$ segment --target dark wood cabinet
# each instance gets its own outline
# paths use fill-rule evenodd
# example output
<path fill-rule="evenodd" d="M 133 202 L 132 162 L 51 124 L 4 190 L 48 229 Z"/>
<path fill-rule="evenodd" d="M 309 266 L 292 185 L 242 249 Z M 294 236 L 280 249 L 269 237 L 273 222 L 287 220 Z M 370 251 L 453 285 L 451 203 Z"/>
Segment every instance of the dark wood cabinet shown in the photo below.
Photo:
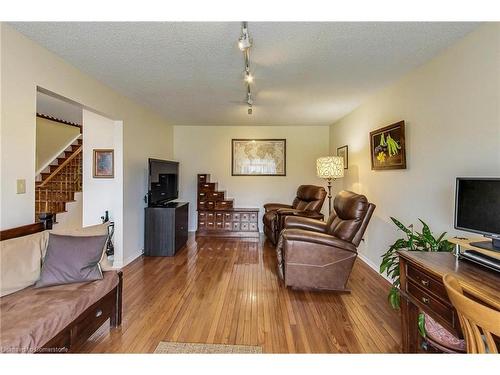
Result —
<path fill-rule="evenodd" d="M 216 182 L 210 182 L 210 174 L 198 174 L 198 199 L 197 203 L 198 215 L 198 222 L 197 235 L 233 237 L 259 237 L 258 216 L 259 208 L 238 208 L 234 207 L 234 200 L 226 197 L 224 191 L 217 191 L 218 185 Z"/>
<path fill-rule="evenodd" d="M 147 256 L 172 256 L 185 245 L 188 235 L 188 203 L 180 202 L 173 202 L 161 207 L 149 207 L 145 208 L 145 227 L 144 254 Z"/>
<path fill-rule="evenodd" d="M 417 353 L 429 351 L 426 346 L 422 344 L 422 338 L 418 332 L 418 316 L 421 312 L 425 312 L 446 329 L 458 337 L 462 337 L 462 333 L 458 315 L 449 298 L 442 280 L 444 274 L 451 273 L 461 281 L 468 285 L 467 292 L 473 298 L 491 302 L 490 306 L 496 310 L 500 309 L 500 303 L 498 299 L 500 292 L 500 278 L 498 273 L 481 267 L 464 260 L 460 260 L 450 253 L 446 252 L 398 251 L 400 262 L 401 317 L 402 327 L 402 353 Z M 431 347 L 430 352 L 438 350 Z"/>

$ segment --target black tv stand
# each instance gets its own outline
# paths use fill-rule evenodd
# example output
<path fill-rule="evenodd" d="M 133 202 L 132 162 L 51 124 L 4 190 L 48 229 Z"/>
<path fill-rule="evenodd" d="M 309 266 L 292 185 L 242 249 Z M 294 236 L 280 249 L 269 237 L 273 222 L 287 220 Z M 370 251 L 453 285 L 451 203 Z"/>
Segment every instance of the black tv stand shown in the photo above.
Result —
<path fill-rule="evenodd" d="M 145 208 L 145 225 L 144 256 L 173 256 L 185 245 L 188 235 L 188 209 L 189 203 L 185 202 L 167 202 L 160 206 L 149 207 Z"/>
<path fill-rule="evenodd" d="M 500 252 L 500 239 L 492 238 L 491 239 L 491 240 L 480 241 L 476 242 L 471 242 L 470 245 L 483 249 L 493 251 Z"/>

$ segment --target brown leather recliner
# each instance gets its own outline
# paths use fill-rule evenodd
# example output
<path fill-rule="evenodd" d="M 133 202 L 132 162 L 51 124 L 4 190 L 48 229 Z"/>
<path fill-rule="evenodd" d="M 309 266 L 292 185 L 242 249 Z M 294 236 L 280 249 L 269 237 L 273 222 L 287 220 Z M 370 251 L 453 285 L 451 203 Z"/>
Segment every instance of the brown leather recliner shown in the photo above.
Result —
<path fill-rule="evenodd" d="M 264 232 L 268 239 L 276 246 L 280 232 L 284 224 L 284 220 L 286 216 L 302 216 L 322 220 L 323 216 L 320 212 L 326 196 L 326 190 L 322 187 L 311 185 L 302 185 L 298 187 L 296 196 L 291 205 L 276 203 L 269 203 L 264 205 L 265 212 L 263 216 Z"/>
<path fill-rule="evenodd" d="M 355 260 L 357 256 L 357 249 L 375 208 L 374 204 L 368 202 L 366 196 L 343 190 L 334 198 L 334 211 L 326 222 L 306 218 L 290 217 L 285 218 L 285 226 L 281 234 L 277 248 L 278 272 L 286 285 L 299 288 L 347 291 L 346 285 Z"/>

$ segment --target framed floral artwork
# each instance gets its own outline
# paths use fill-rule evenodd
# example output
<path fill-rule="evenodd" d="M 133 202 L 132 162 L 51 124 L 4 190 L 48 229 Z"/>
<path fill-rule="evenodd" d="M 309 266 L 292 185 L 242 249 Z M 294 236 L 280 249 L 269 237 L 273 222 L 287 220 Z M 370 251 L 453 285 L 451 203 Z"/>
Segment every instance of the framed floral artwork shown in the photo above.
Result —
<path fill-rule="evenodd" d="M 381 170 L 406 169 L 406 155 L 405 132 L 405 121 L 401 121 L 379 129 L 370 132 L 370 146 L 372 170 Z"/>
<path fill-rule="evenodd" d="M 114 149 L 93 149 L 93 178 L 114 178 Z"/>

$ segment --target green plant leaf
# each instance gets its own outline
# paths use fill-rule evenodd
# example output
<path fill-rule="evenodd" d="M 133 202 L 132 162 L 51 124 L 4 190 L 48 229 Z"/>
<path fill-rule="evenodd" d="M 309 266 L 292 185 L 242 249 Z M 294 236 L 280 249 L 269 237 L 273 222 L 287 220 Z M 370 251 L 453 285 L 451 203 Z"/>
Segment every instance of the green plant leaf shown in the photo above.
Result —
<path fill-rule="evenodd" d="M 383 274 L 384 272 L 391 264 L 392 263 L 390 258 L 387 258 L 381 263 L 379 273 Z"/>
<path fill-rule="evenodd" d="M 411 235 L 412 233 L 412 231 L 405 226 L 399 221 L 395 218 L 394 217 L 390 217 L 390 218 L 397 227 L 408 235 Z"/>
<path fill-rule="evenodd" d="M 441 242 L 446 234 L 447 234 L 447 232 L 443 232 L 438 238 L 436 241 L 437 243 L 441 243 Z"/>
<path fill-rule="evenodd" d="M 418 330 L 420 335 L 425 338 L 426 337 L 425 322 L 425 315 L 424 313 L 420 313 L 418 316 L 417 321 Z"/>
<path fill-rule="evenodd" d="M 400 298 L 399 289 L 395 287 L 391 287 L 388 297 L 389 302 L 393 308 L 394 309 L 398 309 L 400 306 Z"/>

